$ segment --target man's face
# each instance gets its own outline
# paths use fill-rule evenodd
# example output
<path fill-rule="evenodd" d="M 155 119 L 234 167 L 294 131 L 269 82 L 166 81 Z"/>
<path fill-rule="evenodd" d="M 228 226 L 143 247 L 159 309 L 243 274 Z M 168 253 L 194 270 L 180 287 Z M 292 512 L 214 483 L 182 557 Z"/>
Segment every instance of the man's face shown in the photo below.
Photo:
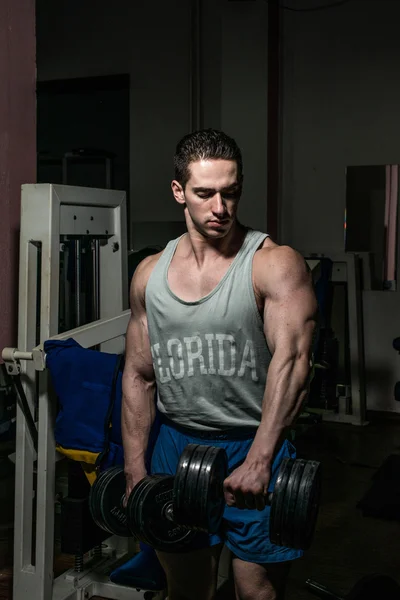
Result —
<path fill-rule="evenodd" d="M 236 214 L 241 192 L 241 182 L 238 181 L 236 161 L 217 159 L 192 162 L 189 167 L 190 176 L 184 191 L 178 182 L 174 181 L 172 187 L 175 198 L 180 204 L 186 205 L 186 217 L 199 233 L 210 238 L 221 238 L 227 234 L 236 220 Z"/>

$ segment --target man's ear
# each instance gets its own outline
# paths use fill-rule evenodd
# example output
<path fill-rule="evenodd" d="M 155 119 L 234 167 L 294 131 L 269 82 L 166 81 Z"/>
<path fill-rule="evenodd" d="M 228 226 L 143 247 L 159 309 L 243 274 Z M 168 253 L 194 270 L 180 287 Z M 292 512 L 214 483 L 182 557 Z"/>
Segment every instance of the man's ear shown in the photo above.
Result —
<path fill-rule="evenodd" d="M 185 204 L 185 199 L 184 190 L 182 186 L 177 180 L 173 180 L 171 184 L 171 188 L 175 199 L 179 204 Z"/>

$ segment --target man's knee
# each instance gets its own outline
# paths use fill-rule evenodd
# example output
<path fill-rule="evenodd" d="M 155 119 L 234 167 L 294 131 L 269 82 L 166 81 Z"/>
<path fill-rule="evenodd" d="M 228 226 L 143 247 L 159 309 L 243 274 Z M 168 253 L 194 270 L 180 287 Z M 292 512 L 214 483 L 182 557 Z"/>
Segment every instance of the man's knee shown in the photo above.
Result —
<path fill-rule="evenodd" d="M 218 570 L 218 564 L 222 546 L 218 545 L 211 548 L 176 554 L 162 553 L 157 553 L 167 577 L 168 587 L 168 600 L 213 600 L 216 590 Z"/>
<path fill-rule="evenodd" d="M 233 565 L 236 592 L 238 600 L 283 600 L 287 580 L 290 568 L 290 563 L 280 563 L 260 564 L 250 563 L 234 558 Z"/>

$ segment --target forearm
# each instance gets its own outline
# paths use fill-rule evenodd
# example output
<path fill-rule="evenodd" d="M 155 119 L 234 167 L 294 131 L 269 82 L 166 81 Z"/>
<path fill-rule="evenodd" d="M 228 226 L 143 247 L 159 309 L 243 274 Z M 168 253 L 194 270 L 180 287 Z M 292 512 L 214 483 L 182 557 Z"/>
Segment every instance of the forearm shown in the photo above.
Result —
<path fill-rule="evenodd" d="M 275 355 L 272 360 L 268 372 L 267 383 L 264 395 L 262 409 L 262 419 L 248 456 L 249 460 L 259 460 L 266 463 L 272 463 L 275 452 L 287 429 L 293 422 L 300 411 L 307 394 L 310 371 L 309 355 L 301 355 L 282 357 Z"/>
<path fill-rule="evenodd" d="M 155 404 L 154 400 L 155 384 L 144 380 L 134 373 L 124 372 L 123 380 L 122 417 L 122 437 L 124 452 L 125 472 L 145 471 L 145 459 L 148 443 L 150 431 L 154 421 L 155 415 Z"/>

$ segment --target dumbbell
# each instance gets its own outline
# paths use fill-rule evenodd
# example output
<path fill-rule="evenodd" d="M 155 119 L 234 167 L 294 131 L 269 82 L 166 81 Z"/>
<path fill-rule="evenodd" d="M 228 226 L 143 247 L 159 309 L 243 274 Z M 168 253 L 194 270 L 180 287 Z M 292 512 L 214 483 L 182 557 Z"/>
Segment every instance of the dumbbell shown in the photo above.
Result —
<path fill-rule="evenodd" d="M 89 502 L 92 517 L 98 526 L 112 534 L 123 536 L 135 535 L 138 539 L 161 551 L 180 552 L 190 543 L 197 532 L 216 533 L 220 528 L 225 506 L 223 483 L 228 475 L 227 455 L 223 449 L 210 446 L 189 444 L 182 453 L 175 476 L 158 474 L 145 477 L 134 488 L 124 509 L 123 505 L 126 482 L 122 467 L 115 467 L 103 472 L 92 486 Z M 287 458 L 282 461 L 273 492 L 267 495 L 266 502 L 271 506 L 269 526 L 269 536 L 272 543 L 296 549 L 307 549 L 311 544 L 318 512 L 321 483 L 321 464 L 315 461 L 295 460 Z"/>

